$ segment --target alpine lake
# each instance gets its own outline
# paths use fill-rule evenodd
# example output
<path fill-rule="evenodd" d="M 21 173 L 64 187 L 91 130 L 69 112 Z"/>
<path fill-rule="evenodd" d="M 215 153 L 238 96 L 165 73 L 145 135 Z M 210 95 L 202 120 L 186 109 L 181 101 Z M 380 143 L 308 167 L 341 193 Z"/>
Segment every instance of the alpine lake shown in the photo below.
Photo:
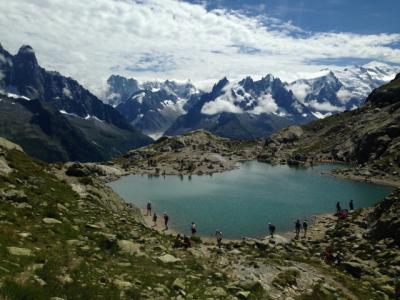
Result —
<path fill-rule="evenodd" d="M 295 220 L 308 219 L 311 224 L 315 214 L 334 213 L 336 209 L 336 202 L 340 201 L 342 208 L 348 208 L 349 200 L 353 199 L 355 208 L 372 206 L 393 190 L 391 187 L 340 179 L 327 174 L 330 169 L 344 167 L 336 164 L 323 164 L 308 168 L 290 167 L 286 165 L 272 165 L 255 161 L 241 162 L 239 168 L 231 171 L 200 176 L 194 175 L 190 177 L 170 176 L 129 175 L 107 184 L 126 201 L 144 210 L 149 200 L 152 204 L 152 208 L 158 215 L 158 222 L 163 222 L 162 213 L 167 212 L 170 217 L 170 227 L 183 234 L 189 234 L 191 222 L 195 222 L 200 236 L 211 237 L 217 229 L 222 231 L 225 238 L 238 239 L 244 237 L 261 237 L 266 235 L 268 222 L 274 223 L 278 233 L 293 230 Z"/>

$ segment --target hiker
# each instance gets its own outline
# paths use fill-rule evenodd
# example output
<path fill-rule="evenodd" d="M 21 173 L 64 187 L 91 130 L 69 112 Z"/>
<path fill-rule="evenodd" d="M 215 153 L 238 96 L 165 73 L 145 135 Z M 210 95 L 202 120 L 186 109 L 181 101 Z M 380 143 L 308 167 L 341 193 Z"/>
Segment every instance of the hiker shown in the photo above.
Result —
<path fill-rule="evenodd" d="M 349 203 L 349 206 L 350 212 L 354 211 L 354 204 L 352 198 Z"/>
<path fill-rule="evenodd" d="M 339 215 L 341 211 L 341 206 L 339 200 L 336 204 L 337 215 L 339 216 Z"/>
<path fill-rule="evenodd" d="M 173 243 L 173 248 L 181 248 L 183 245 L 182 238 L 180 234 L 178 233 L 175 238 L 174 245 Z"/>
<path fill-rule="evenodd" d="M 154 212 L 153 217 L 153 227 L 156 227 L 157 223 L 157 219 L 158 217 L 156 213 L 157 212 Z"/>
<path fill-rule="evenodd" d="M 300 232 L 301 228 L 301 225 L 300 220 L 297 220 L 295 223 L 295 229 L 296 237 L 294 238 L 298 239 L 299 237 Z"/>
<path fill-rule="evenodd" d="M 186 249 L 191 247 L 192 245 L 191 246 L 191 241 L 189 237 L 185 235 L 184 234 L 183 241 L 183 247 Z"/>
<path fill-rule="evenodd" d="M 215 237 L 216 235 L 217 244 L 219 248 L 221 248 L 222 244 L 223 235 L 221 231 L 220 230 L 216 230 Z"/>
<path fill-rule="evenodd" d="M 146 208 L 146 216 L 150 215 L 151 217 L 151 211 L 152 209 L 151 202 L 148 202 Z"/>
<path fill-rule="evenodd" d="M 165 212 L 164 214 L 164 218 L 165 230 L 168 230 L 168 226 L 169 218 L 168 214 Z"/>
<path fill-rule="evenodd" d="M 308 227 L 308 220 L 306 219 L 304 219 L 303 223 L 304 237 L 305 238 L 307 233 Z"/>
<path fill-rule="evenodd" d="M 276 229 L 275 225 L 271 224 L 273 223 L 268 223 L 269 232 L 272 239 L 273 238 L 274 233 Z"/>
<path fill-rule="evenodd" d="M 191 231 L 192 235 L 195 235 L 197 232 L 196 225 L 193 221 L 191 224 Z"/>

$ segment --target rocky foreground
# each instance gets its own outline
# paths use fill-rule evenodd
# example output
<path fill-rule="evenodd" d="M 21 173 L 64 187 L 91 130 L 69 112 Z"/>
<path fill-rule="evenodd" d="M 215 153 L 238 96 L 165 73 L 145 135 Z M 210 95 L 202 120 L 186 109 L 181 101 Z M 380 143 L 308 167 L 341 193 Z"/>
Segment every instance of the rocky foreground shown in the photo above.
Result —
<path fill-rule="evenodd" d="M 197 238 L 193 239 L 193 247 L 186 250 L 173 247 L 175 237 L 160 233 L 146 226 L 138 209 L 124 202 L 102 183 L 113 176 L 120 176 L 124 170 L 111 165 L 49 165 L 32 159 L 22 152 L 20 147 L 1 138 L 0 148 L 0 298 L 11 299 L 268 299 L 389 299 L 394 297 L 394 279 L 400 275 L 399 190 L 371 209 L 357 210 L 349 219 L 338 222 L 335 216 L 320 217 L 307 238 L 296 239 L 268 238 L 260 240 L 248 239 L 226 242 L 220 250 L 213 243 Z M 171 170 L 165 168 L 163 158 L 168 157 L 169 149 L 157 161 L 160 171 L 183 172 L 178 161 Z M 340 259 L 325 261 L 324 254 L 328 248 Z M 228 160 L 235 152 L 227 147 L 224 156 Z M 162 147 L 162 142 L 154 147 Z"/>

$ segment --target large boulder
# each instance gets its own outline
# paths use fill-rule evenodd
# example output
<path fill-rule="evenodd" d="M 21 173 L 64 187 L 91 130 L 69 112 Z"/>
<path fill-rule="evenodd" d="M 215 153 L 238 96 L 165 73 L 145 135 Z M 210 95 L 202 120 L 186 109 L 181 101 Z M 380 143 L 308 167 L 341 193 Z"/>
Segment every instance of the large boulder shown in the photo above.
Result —
<path fill-rule="evenodd" d="M 299 126 L 289 126 L 289 127 L 279 132 L 280 133 L 274 136 L 274 137 L 278 142 L 283 143 L 292 143 L 296 141 L 302 136 L 304 132 L 302 128 Z"/>
<path fill-rule="evenodd" d="M 349 262 L 344 262 L 342 263 L 342 267 L 351 275 L 356 278 L 360 278 L 363 273 L 363 265 L 357 262 L 347 261 Z"/>
<path fill-rule="evenodd" d="M 32 256 L 33 254 L 31 250 L 26 248 L 14 247 L 7 247 L 8 252 L 12 255 L 17 256 Z"/>

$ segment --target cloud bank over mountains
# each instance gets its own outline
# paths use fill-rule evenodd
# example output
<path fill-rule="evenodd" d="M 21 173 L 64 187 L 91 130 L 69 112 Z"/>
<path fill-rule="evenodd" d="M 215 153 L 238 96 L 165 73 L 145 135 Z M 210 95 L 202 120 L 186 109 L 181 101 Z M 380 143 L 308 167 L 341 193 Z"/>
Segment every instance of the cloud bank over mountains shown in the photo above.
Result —
<path fill-rule="evenodd" d="M 221 9 L 208 11 L 203 5 L 171 0 L 101 0 L 91 1 L 69 0 L 20 0 L 16 1 L 1 1 L 0 35 L 3 46 L 15 52 L 22 43 L 30 44 L 36 51 L 40 63 L 47 68 L 74 77 L 99 95 L 109 74 L 118 74 L 141 79 L 190 79 L 200 86 L 210 84 L 225 76 L 235 79 L 249 75 L 257 78 L 271 72 L 284 80 L 290 81 L 330 65 L 329 61 L 350 58 L 381 61 L 400 64 L 400 50 L 397 46 L 400 42 L 400 34 L 359 34 L 343 32 L 308 32 L 292 25 L 267 16 L 246 16 L 238 12 Z M 274 110 L 271 99 L 266 99 L 264 109 Z M 230 105 L 222 101 L 220 105 Z"/>

